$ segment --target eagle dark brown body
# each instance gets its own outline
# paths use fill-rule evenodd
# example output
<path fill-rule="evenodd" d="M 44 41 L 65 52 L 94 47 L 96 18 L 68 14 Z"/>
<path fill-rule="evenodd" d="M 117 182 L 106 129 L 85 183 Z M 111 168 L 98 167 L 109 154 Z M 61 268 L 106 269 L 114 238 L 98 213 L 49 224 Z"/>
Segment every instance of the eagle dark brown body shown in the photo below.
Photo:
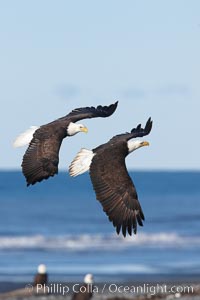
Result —
<path fill-rule="evenodd" d="M 74 293 L 72 297 L 72 300 L 88 300 L 92 298 L 93 294 L 92 289 L 92 285 L 84 284 L 80 287 L 80 288 L 79 292 Z"/>
<path fill-rule="evenodd" d="M 33 286 L 42 285 L 42 286 L 47 285 L 48 281 L 48 275 L 46 274 L 36 274 L 36 277 L 35 275 Z"/>

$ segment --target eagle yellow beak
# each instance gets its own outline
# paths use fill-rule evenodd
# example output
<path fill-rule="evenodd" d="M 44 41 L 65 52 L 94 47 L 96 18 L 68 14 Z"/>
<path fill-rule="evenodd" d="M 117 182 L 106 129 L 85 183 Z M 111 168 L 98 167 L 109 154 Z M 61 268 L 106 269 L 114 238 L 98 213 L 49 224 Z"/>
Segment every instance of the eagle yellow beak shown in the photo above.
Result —
<path fill-rule="evenodd" d="M 141 146 L 149 146 L 149 142 L 145 141 L 141 143 Z"/>
<path fill-rule="evenodd" d="M 83 127 L 79 130 L 81 130 L 81 132 L 88 133 L 88 128 L 87 127 Z"/>

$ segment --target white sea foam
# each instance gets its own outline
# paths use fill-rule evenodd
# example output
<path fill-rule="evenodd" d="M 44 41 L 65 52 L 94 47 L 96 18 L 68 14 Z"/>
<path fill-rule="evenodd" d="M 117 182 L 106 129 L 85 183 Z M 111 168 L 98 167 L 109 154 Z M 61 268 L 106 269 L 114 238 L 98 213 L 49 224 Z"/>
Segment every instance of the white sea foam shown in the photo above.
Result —
<path fill-rule="evenodd" d="M 157 248 L 175 248 L 182 247 L 182 248 L 195 247 L 200 248 L 200 237 L 182 236 L 175 233 L 160 232 L 160 233 L 149 234 L 147 233 L 141 233 L 135 236 L 129 237 L 124 238 L 115 234 L 109 235 L 92 235 L 86 234 L 70 236 L 71 235 L 61 236 L 47 237 L 42 235 L 26 236 L 19 236 L 0 237 L 0 250 L 7 249 L 13 250 L 14 249 L 24 249 L 22 250 L 30 249 L 53 250 L 62 250 L 78 252 L 79 251 L 101 250 L 114 251 L 119 251 L 134 247 Z"/>

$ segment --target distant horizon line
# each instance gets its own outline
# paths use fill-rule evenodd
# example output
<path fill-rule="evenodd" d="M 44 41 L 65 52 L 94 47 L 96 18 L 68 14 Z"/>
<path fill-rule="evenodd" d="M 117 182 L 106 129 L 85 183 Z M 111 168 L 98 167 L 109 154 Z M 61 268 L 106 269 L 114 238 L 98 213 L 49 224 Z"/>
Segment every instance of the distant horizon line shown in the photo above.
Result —
<path fill-rule="evenodd" d="M 128 168 L 128 171 L 141 172 L 200 172 L 200 169 L 192 168 L 158 168 L 135 168 L 137 169 Z M 21 169 L 19 168 L 1 168 L 0 166 L 0 172 L 21 172 Z M 60 168 L 59 171 L 59 173 L 64 173 L 68 172 L 68 169 Z"/>

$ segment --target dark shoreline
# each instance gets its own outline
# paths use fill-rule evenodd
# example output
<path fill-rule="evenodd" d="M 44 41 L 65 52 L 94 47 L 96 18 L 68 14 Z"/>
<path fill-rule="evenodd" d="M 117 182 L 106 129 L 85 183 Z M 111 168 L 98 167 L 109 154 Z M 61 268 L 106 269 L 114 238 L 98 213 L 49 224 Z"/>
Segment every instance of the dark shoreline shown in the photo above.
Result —
<path fill-rule="evenodd" d="M 200 276 L 198 275 L 188 276 L 184 275 L 180 276 L 174 275 L 167 276 L 162 275 L 158 276 L 147 276 L 132 276 L 136 277 L 131 280 L 116 281 L 113 275 L 113 280 L 109 280 L 104 282 L 95 282 L 94 285 L 98 288 L 97 292 L 94 292 L 93 297 L 95 299 L 103 298 L 110 299 L 117 299 L 121 300 L 126 298 L 143 299 L 142 293 L 147 296 L 151 299 L 165 299 L 169 293 L 169 289 L 172 287 L 192 287 L 193 291 L 188 293 L 182 293 L 179 299 L 183 298 L 186 299 L 192 299 L 198 295 L 200 300 Z M 54 297 L 51 299 L 59 299 L 65 297 L 70 298 L 73 293 L 73 289 L 74 285 L 81 284 L 81 282 L 68 281 L 61 281 L 49 282 L 47 286 L 50 292 L 38 294 L 36 292 L 28 291 L 27 287 L 33 289 L 30 283 L 21 282 L 5 281 L 6 282 L 0 281 L 0 299 L 39 299 L 43 299 L 49 297 Z M 123 292 L 123 287 L 135 288 L 139 287 L 143 288 L 142 292 L 137 293 Z M 62 295 L 61 291 L 63 286 L 69 288 L 65 295 Z M 168 293 L 161 292 L 163 285 L 168 291 Z M 120 287 L 120 290 L 115 290 L 115 284 L 116 288 Z M 156 292 L 152 293 L 155 288 Z M 112 287 L 112 290 L 109 288 Z"/>
<path fill-rule="evenodd" d="M 185 274 L 187 275 L 173 274 L 168 275 L 164 274 L 155 275 L 133 274 L 135 275 L 121 276 L 118 275 L 114 276 L 105 276 L 105 281 L 102 280 L 103 276 L 99 278 L 95 275 L 95 281 L 96 285 L 100 285 L 101 286 L 105 284 L 110 284 L 115 283 L 118 285 L 122 284 L 135 285 L 151 284 L 153 285 L 160 284 L 160 285 L 164 284 L 171 285 L 176 284 L 174 285 L 181 284 L 189 284 L 191 283 L 196 284 L 200 284 L 200 274 L 191 275 Z M 7 280 L 3 281 L 0 281 L 0 293 L 16 289 L 23 288 L 27 285 L 31 284 L 31 280 L 24 281 L 20 281 Z M 76 281 L 73 279 L 58 279 L 52 280 L 50 277 L 49 284 L 58 283 L 64 285 L 72 286 L 77 283 L 82 283 L 78 280 Z M 17 275 L 16 278 L 17 280 Z"/>

